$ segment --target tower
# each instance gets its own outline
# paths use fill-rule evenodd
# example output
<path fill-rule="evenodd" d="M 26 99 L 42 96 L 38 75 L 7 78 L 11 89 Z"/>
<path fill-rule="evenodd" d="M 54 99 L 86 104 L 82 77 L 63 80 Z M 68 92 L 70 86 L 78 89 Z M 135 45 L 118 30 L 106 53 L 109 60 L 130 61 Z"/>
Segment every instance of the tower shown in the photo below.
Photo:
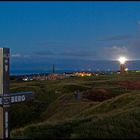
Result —
<path fill-rule="evenodd" d="M 124 73 L 125 71 L 125 65 L 124 64 L 120 64 L 120 73 Z"/>
<path fill-rule="evenodd" d="M 121 57 L 118 59 L 120 63 L 120 73 L 124 73 L 125 72 L 125 68 L 126 58 L 125 57 Z"/>
<path fill-rule="evenodd" d="M 55 65 L 53 64 L 52 72 L 55 73 Z"/>

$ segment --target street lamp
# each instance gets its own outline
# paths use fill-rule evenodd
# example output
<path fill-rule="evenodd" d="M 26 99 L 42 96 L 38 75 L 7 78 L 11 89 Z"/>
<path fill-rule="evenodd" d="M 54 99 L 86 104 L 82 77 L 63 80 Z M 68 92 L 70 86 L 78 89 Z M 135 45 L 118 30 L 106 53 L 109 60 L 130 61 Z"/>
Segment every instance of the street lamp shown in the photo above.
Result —
<path fill-rule="evenodd" d="M 122 58 L 121 56 L 118 60 L 120 63 L 120 72 L 123 73 L 124 73 L 125 69 L 125 64 L 127 60 L 126 58 L 122 56 Z"/>

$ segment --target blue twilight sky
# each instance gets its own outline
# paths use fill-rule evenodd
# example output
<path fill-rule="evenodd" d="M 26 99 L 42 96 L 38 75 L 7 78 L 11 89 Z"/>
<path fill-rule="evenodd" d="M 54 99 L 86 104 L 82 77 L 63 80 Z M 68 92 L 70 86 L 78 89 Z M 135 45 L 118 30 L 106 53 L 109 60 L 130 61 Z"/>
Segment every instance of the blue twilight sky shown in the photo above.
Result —
<path fill-rule="evenodd" d="M 50 68 L 52 64 L 56 64 L 59 69 L 74 69 L 95 68 L 98 64 L 98 60 L 115 60 L 121 55 L 125 56 L 131 60 L 140 60 L 140 2 L 95 2 L 90 1 L 86 2 L 82 1 L 76 2 L 69 1 L 57 2 L 56 1 L 52 2 L 41 2 L 37 1 L 31 2 L 22 2 L 0 2 L 0 47 L 9 47 L 11 50 L 11 69 L 36 69 L 45 70 Z M 106 64 L 106 68 L 111 69 L 114 67 L 110 64 L 109 65 Z M 101 67 L 104 67 L 105 63 L 100 63 Z M 115 63 L 115 67 L 116 70 L 117 66 Z"/>

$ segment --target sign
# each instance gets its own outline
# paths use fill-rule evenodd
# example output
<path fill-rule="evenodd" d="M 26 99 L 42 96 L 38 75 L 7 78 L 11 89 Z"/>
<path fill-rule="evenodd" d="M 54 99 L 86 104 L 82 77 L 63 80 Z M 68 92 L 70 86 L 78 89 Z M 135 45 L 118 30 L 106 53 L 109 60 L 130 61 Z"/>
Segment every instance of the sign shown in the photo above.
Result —
<path fill-rule="evenodd" d="M 23 102 L 28 101 L 32 99 L 33 99 L 33 93 L 31 92 L 22 92 L 20 93 L 13 93 L 2 96 L 0 96 L 0 105 L 9 105 L 15 103 Z"/>
<path fill-rule="evenodd" d="M 9 125 L 9 116 L 8 118 L 9 111 L 8 107 L 9 108 L 11 104 L 23 102 L 33 99 L 33 93 L 31 92 L 25 92 L 13 93 L 9 93 L 9 65 L 10 53 L 10 49 L 8 48 L 0 48 L 0 139 L 5 139 L 9 138 L 10 134 Z"/>

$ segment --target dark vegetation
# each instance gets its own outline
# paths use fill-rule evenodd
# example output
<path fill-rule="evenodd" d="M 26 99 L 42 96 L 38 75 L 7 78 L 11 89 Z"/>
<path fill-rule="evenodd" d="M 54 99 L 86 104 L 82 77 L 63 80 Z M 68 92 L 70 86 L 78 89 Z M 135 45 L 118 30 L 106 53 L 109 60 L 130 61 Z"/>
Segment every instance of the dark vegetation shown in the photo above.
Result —
<path fill-rule="evenodd" d="M 103 75 L 88 77 L 73 77 L 62 80 L 48 81 L 41 81 L 19 82 L 11 80 L 10 92 L 33 91 L 35 94 L 35 99 L 32 101 L 20 104 L 16 104 L 11 106 L 11 113 L 10 117 L 11 121 L 11 125 L 10 126 L 12 130 L 11 134 L 11 138 L 24 138 L 22 139 L 31 138 L 66 138 L 71 139 L 80 138 L 140 138 L 140 96 L 140 73 L 130 73 L 122 75 L 117 74 L 107 75 Z"/>

